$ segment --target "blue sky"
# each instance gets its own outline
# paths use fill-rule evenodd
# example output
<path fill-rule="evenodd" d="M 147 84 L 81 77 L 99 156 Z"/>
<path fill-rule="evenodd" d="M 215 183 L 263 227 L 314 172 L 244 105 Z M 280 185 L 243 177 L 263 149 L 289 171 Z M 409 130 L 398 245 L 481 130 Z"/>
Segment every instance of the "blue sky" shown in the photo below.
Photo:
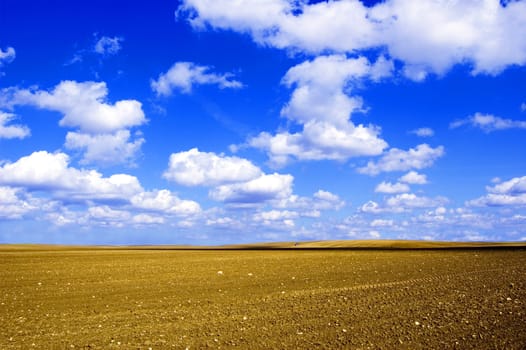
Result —
<path fill-rule="evenodd" d="M 333 239 L 526 240 L 526 5 L 526 1 L 435 1 L 388 0 L 384 2 L 271 0 L 261 1 L 196 0 L 135 2 L 124 1 L 46 2 L 6 0 L 0 7 L 0 242 L 78 243 L 83 244 L 217 244 L 238 242 Z"/>

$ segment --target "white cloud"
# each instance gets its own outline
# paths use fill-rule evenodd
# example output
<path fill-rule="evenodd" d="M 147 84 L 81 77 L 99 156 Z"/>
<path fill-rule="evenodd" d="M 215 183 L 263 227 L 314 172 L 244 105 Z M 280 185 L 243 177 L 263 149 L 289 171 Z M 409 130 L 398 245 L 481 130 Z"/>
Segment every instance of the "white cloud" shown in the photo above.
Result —
<path fill-rule="evenodd" d="M 132 222 L 135 224 L 149 224 L 147 225 L 154 224 L 163 224 L 166 222 L 165 221 L 164 217 L 160 216 L 153 215 L 147 214 L 137 214 L 132 217 Z"/>
<path fill-rule="evenodd" d="M 184 0 L 178 11 L 180 17 L 187 17 L 193 26 L 200 29 L 210 26 L 214 28 L 232 30 L 250 34 L 257 43 L 281 48 L 299 50 L 316 54 L 322 52 L 354 52 L 375 48 L 383 48 L 392 57 L 405 63 L 405 74 L 412 79 L 421 80 L 429 73 L 443 74 L 454 65 L 468 63 L 473 66 L 473 73 L 484 73 L 495 74 L 511 65 L 523 65 L 526 61 L 526 37 L 517 34 L 526 30 L 526 3 L 519 1 L 508 2 L 504 7 L 498 0 L 476 1 L 388 0 L 367 8 L 361 1 L 334 1 L 311 4 L 302 1 L 272 0 L 260 2 L 256 5 L 248 0 L 233 2 L 224 0 Z"/>
<path fill-rule="evenodd" d="M 12 47 L 7 47 L 5 51 L 1 48 L 0 49 L 0 66 L 1 68 L 4 63 L 9 63 L 13 61 L 14 60 L 16 56 L 16 52 L 14 48 Z"/>
<path fill-rule="evenodd" d="M 78 131 L 68 132 L 65 144 L 65 148 L 83 151 L 83 157 L 82 161 L 84 164 L 97 163 L 101 165 L 111 165 L 121 163 L 131 165 L 145 140 L 137 133 L 134 140 L 130 140 L 130 128 L 144 124 L 146 120 L 141 103 L 135 100 L 120 100 L 113 104 L 107 101 L 108 90 L 105 82 L 86 82 L 62 81 L 50 91 L 31 89 L 8 88 L 1 91 L 0 96 L 0 105 L 5 107 L 12 108 L 17 105 L 30 105 L 38 108 L 60 112 L 64 115 L 59 124 L 64 127 L 78 128 Z"/>
<path fill-rule="evenodd" d="M 0 218 L 9 219 L 20 219 L 26 214 L 30 212 L 38 209 L 38 203 L 20 189 L 10 187 L 0 186 Z"/>
<path fill-rule="evenodd" d="M 279 132 L 275 135 L 263 132 L 248 141 L 249 145 L 266 151 L 273 165 L 280 166 L 285 164 L 293 157 L 302 160 L 319 160 L 324 159 L 345 160 L 351 157 L 380 154 L 387 145 L 385 141 L 379 138 L 380 129 L 375 126 L 354 125 L 349 119 L 352 113 L 362 109 L 362 103 L 359 97 L 349 96 L 353 83 L 366 78 L 377 79 L 390 74 L 393 64 L 382 57 L 372 64 L 365 58 L 348 58 L 343 55 L 319 56 L 311 61 L 307 61 L 291 68 L 283 79 L 283 83 L 290 87 L 295 87 L 290 100 L 281 111 L 282 116 L 303 127 L 301 132 L 291 133 L 287 131 Z"/>
<path fill-rule="evenodd" d="M 253 221 L 258 225 L 272 226 L 276 228 L 290 228 L 295 226 L 294 219 L 298 218 L 299 214 L 294 211 L 282 210 L 284 211 L 274 210 L 259 212 L 253 215 Z"/>
<path fill-rule="evenodd" d="M 196 147 L 188 151 L 171 154 L 169 162 L 168 168 L 163 175 L 165 178 L 187 186 L 193 186 L 202 185 L 206 186 L 215 185 L 252 180 L 262 175 L 261 170 L 249 161 L 243 158 L 218 155 L 214 153 L 200 152 Z"/>
<path fill-rule="evenodd" d="M 339 196 L 335 194 L 328 191 L 320 190 L 319 190 L 313 194 L 313 199 L 319 202 L 319 203 L 324 203 L 328 204 L 332 208 L 341 208 L 344 204 L 344 203 L 340 198 Z M 326 204 L 316 205 L 314 206 L 318 209 L 322 209 L 325 205 L 326 207 Z"/>
<path fill-rule="evenodd" d="M 201 152 L 196 148 L 187 151 L 171 154 L 168 168 L 163 175 L 166 179 L 188 186 L 210 186 L 209 197 L 214 200 L 240 206 L 249 206 L 257 204 L 273 202 L 276 206 L 298 196 L 292 196 L 292 188 L 293 176 L 286 174 L 265 174 L 256 166 L 249 161 L 243 158 L 218 155 L 212 152 Z M 318 195 L 322 197 L 317 201 L 327 203 L 340 199 L 327 192 L 319 191 Z"/>
<path fill-rule="evenodd" d="M 108 90 L 105 82 L 89 82 L 63 81 L 49 92 L 42 90 L 6 89 L 2 90 L 2 103 L 7 106 L 22 105 L 31 105 L 40 108 L 60 112 L 65 116 L 59 121 L 60 126 L 79 128 L 82 133 L 107 133 L 143 124 L 146 122 L 141 103 L 135 100 L 121 100 L 111 105 L 107 100 Z"/>
<path fill-rule="evenodd" d="M 10 125 L 5 125 L 17 117 L 11 113 L 7 113 L 0 111 L 0 139 L 4 138 L 6 139 L 17 138 L 22 139 L 28 137 L 31 133 L 28 127 L 23 125 L 12 124 Z"/>
<path fill-rule="evenodd" d="M 104 177 L 98 172 L 94 170 L 80 170 L 69 166 L 69 157 L 63 153 L 49 153 L 45 151 L 39 151 L 24 157 L 13 163 L 6 163 L 0 167 L 0 185 L 4 185 L 25 188 L 31 191 L 51 191 L 55 197 L 65 200 L 126 200 L 143 190 L 136 177 L 125 174 L 115 174 L 109 177 Z"/>
<path fill-rule="evenodd" d="M 198 203 L 190 200 L 182 200 L 168 190 L 156 190 L 158 191 L 142 192 L 135 195 L 130 199 L 131 204 L 136 208 L 151 211 L 177 215 L 191 215 L 200 213 L 201 209 Z"/>
<path fill-rule="evenodd" d="M 297 218 L 299 216 L 297 212 L 293 211 L 284 210 L 284 211 L 275 210 L 271 210 L 269 211 L 259 212 L 255 214 L 254 215 L 254 220 L 259 221 L 263 221 L 268 220 L 272 221 Z"/>
<path fill-rule="evenodd" d="M 469 125 L 481 129 L 485 132 L 489 132 L 501 130 L 517 128 L 518 129 L 526 129 L 526 121 L 522 121 L 507 119 L 502 118 L 494 116 L 490 114 L 486 114 L 476 113 L 476 114 L 465 119 L 455 121 L 450 124 L 450 128 L 456 128 L 460 127 L 464 125 Z"/>
<path fill-rule="evenodd" d="M 427 176 L 424 174 L 419 174 L 419 173 L 415 171 L 411 171 L 399 178 L 399 181 L 404 183 L 411 184 L 418 184 L 422 185 L 423 184 L 427 184 Z"/>
<path fill-rule="evenodd" d="M 389 198 L 385 201 L 387 206 L 393 208 L 403 208 L 407 209 L 414 208 L 428 208 L 441 206 L 446 203 L 447 203 L 447 199 L 443 197 L 439 197 L 433 198 L 422 196 L 418 196 L 412 193 L 404 193 Z"/>
<path fill-rule="evenodd" d="M 339 196 L 328 191 L 319 190 L 310 197 L 300 196 L 293 194 L 287 197 L 277 200 L 272 203 L 274 207 L 284 209 L 284 208 L 297 210 L 300 216 L 313 218 L 322 216 L 321 215 L 320 211 L 331 210 L 339 210 L 347 204 Z"/>
<path fill-rule="evenodd" d="M 448 202 L 448 199 L 444 197 L 438 197 L 432 198 L 424 196 L 419 196 L 412 193 L 402 193 L 385 199 L 385 203 L 381 204 L 374 201 L 368 201 L 359 208 L 359 212 L 372 214 L 393 213 L 400 213 L 409 212 L 415 209 L 432 208 L 441 207 Z"/>
<path fill-rule="evenodd" d="M 229 73 L 223 74 L 210 73 L 211 67 L 197 65 L 191 62 L 177 62 L 165 73 L 160 74 L 157 80 L 151 80 L 151 88 L 159 95 L 167 96 L 172 94 L 173 90 L 176 89 L 184 93 L 190 93 L 194 85 L 212 84 L 220 87 L 221 89 L 226 88 L 239 88 L 244 87 L 242 83 L 236 80 L 232 79 L 233 75 Z"/>
<path fill-rule="evenodd" d="M 116 223 L 120 223 L 124 221 L 128 221 L 132 215 L 128 211 L 112 209 L 112 208 L 106 205 L 102 206 L 95 206 L 88 208 L 88 213 L 91 219 L 94 219 L 98 221 L 109 223 L 113 222 Z"/>
<path fill-rule="evenodd" d="M 254 204 L 266 202 L 273 200 L 282 199 L 286 198 L 292 194 L 292 188 L 293 176 L 288 174 L 283 175 L 275 173 L 273 174 L 264 174 L 257 178 L 245 182 L 223 185 L 217 187 L 211 190 L 209 194 L 212 199 L 223 202 L 236 204 Z"/>
<path fill-rule="evenodd" d="M 133 224 L 162 224 L 173 217 L 188 218 L 198 215 L 203 211 L 197 202 L 182 199 L 168 190 L 145 191 L 136 177 L 125 174 L 116 174 L 106 177 L 94 170 L 77 169 L 69 166 L 69 157 L 63 153 L 50 153 L 41 150 L 12 163 L 6 163 L 0 166 L 0 218 L 18 218 L 30 212 L 45 214 L 43 217 L 60 226 L 72 224 L 83 226 L 97 225 L 101 226 L 124 227 Z M 40 198 L 31 197 L 31 192 L 38 192 Z"/>
<path fill-rule="evenodd" d="M 419 128 L 411 131 L 410 133 L 414 134 L 420 137 L 430 137 L 434 135 L 434 133 L 433 129 L 426 127 L 422 127 L 424 128 Z"/>
<path fill-rule="evenodd" d="M 444 150 L 443 146 L 440 146 L 433 148 L 426 144 L 419 144 L 416 148 L 412 148 L 407 151 L 401 150 L 396 148 L 392 148 L 383 155 L 377 162 L 369 161 L 366 167 L 358 168 L 359 173 L 371 175 L 376 175 L 382 172 L 405 171 L 412 169 L 421 169 L 432 166 L 436 159 L 437 159 L 444 155 Z"/>
<path fill-rule="evenodd" d="M 207 219 L 206 224 L 207 226 L 211 226 L 219 228 L 231 229 L 236 228 L 236 229 L 240 229 L 245 226 L 240 222 L 237 220 L 233 219 L 229 217 L 218 217 L 220 218 L 215 218 Z"/>
<path fill-rule="evenodd" d="M 368 202 L 364 204 L 360 207 L 360 211 L 364 213 L 368 213 L 375 214 L 382 213 L 380 212 L 384 211 L 377 202 L 373 201 L 366 201 Z"/>
<path fill-rule="evenodd" d="M 124 39 L 120 37 L 115 37 L 111 38 L 111 37 L 104 36 L 99 39 L 96 42 L 93 49 L 95 53 L 108 56 L 117 54 L 121 49 L 121 43 Z"/>
<path fill-rule="evenodd" d="M 526 205 L 526 176 L 514 178 L 491 187 L 490 186 L 486 187 L 488 194 L 484 196 L 467 202 L 466 205 L 471 206 L 479 206 L 483 207 L 488 206 L 522 206 Z"/>
<path fill-rule="evenodd" d="M 512 195 L 526 193 L 526 176 L 521 177 L 513 178 L 507 181 L 498 184 L 492 187 L 487 187 L 488 192 L 492 193 L 503 194 L 508 194 Z"/>
<path fill-rule="evenodd" d="M 520 108 L 522 112 L 526 111 L 526 103 L 522 103 Z"/>
<path fill-rule="evenodd" d="M 375 192 L 380 193 L 387 193 L 391 194 L 396 193 L 400 193 L 409 192 L 410 188 L 407 184 L 403 183 L 395 183 L 395 184 L 388 182 L 382 182 L 376 186 L 375 191 Z"/>
<path fill-rule="evenodd" d="M 65 147 L 74 150 L 80 150 L 84 151 L 81 163 L 86 164 L 90 164 L 94 163 L 102 165 L 126 164 L 132 164 L 145 139 L 139 136 L 130 142 L 130 130 L 123 130 L 119 130 L 113 133 L 97 134 L 93 135 L 88 133 L 74 132 L 68 132 L 66 138 Z"/>
<path fill-rule="evenodd" d="M 370 226 L 373 227 L 390 227 L 394 225 L 394 221 L 392 220 L 380 219 L 376 219 L 372 221 L 371 220 Z"/>

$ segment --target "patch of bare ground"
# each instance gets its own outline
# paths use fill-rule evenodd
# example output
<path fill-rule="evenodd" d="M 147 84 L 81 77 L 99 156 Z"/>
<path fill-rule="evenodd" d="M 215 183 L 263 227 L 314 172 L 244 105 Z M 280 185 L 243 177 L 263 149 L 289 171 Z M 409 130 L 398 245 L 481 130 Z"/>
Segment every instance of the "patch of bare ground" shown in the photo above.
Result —
<path fill-rule="evenodd" d="M 277 348 L 432 349 L 526 349 L 526 251 L 520 249 L 444 250 L 132 250 L 107 248 L 76 250 L 1 250 L 0 258 L 0 349 L 174 349 L 229 348 L 262 349 Z"/>

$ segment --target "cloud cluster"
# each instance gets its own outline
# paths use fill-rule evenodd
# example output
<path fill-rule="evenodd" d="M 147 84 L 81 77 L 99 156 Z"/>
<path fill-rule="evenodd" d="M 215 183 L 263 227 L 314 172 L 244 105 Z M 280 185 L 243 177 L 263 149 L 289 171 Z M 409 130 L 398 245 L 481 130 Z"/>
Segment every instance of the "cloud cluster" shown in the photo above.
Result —
<path fill-rule="evenodd" d="M 3 139 L 8 139 L 17 138 L 22 139 L 30 136 L 30 131 L 28 127 L 23 125 L 14 124 L 6 125 L 17 117 L 11 113 L 7 113 L 0 111 L 0 139 L 5 138 Z"/>
<path fill-rule="evenodd" d="M 369 7 L 357 0 L 350 0 L 310 3 L 302 1 L 272 0 L 261 2 L 256 7 L 248 0 L 232 2 L 223 0 L 184 0 L 178 10 L 179 17 L 186 19 L 196 28 L 210 27 L 247 33 L 258 43 L 275 47 L 302 51 L 315 54 L 325 52 L 350 53 L 379 48 L 388 52 L 391 57 L 405 63 L 404 73 L 412 79 L 421 80 L 429 73 L 443 74 L 454 65 L 468 63 L 472 65 L 474 73 L 496 73 L 511 65 L 523 65 L 526 61 L 526 39 L 517 33 L 526 30 L 526 3 L 519 1 L 511 1 L 503 4 L 498 0 L 476 1 L 423 0 L 419 1 L 405 0 L 387 0 Z"/>
<path fill-rule="evenodd" d="M 304 62 L 289 69 L 282 82 L 289 87 L 294 87 L 290 101 L 281 111 L 281 115 L 292 122 L 302 126 L 302 131 L 293 133 L 283 131 L 273 135 L 263 132 L 247 141 L 250 146 L 264 150 L 268 155 L 272 164 L 276 166 L 285 165 L 292 157 L 301 160 L 319 160 L 324 159 L 345 160 L 351 157 L 379 155 L 388 144 L 379 137 L 380 128 L 372 125 L 355 125 L 350 119 L 352 113 L 362 109 L 362 102 L 360 98 L 349 94 L 354 83 L 368 78 L 374 80 L 390 75 L 393 63 L 381 58 L 372 64 L 364 57 L 348 58 L 344 55 L 319 56 L 313 60 Z"/>
<path fill-rule="evenodd" d="M 163 175 L 166 179 L 171 180 L 186 186 L 212 186 L 209 195 L 213 200 L 228 203 L 249 204 L 262 203 L 272 200 L 285 198 L 291 194 L 293 178 L 291 175 L 273 174 L 265 174 L 256 166 L 249 161 L 235 156 L 231 157 L 222 155 L 218 155 L 212 152 L 201 152 L 195 148 L 188 151 L 173 153 L 170 157 L 168 168 Z"/>
<path fill-rule="evenodd" d="M 232 203 L 241 205 L 246 204 L 260 203 L 287 198 L 292 194 L 292 190 L 293 176 L 289 174 L 282 174 L 274 173 L 272 174 L 264 174 L 254 179 L 243 182 L 221 185 L 211 190 L 210 197 L 215 200 L 227 203 Z"/>
<path fill-rule="evenodd" d="M 217 85 L 220 89 L 229 88 L 242 88 L 244 84 L 231 78 L 234 76 L 230 73 L 222 74 L 210 73 L 211 67 L 205 66 L 201 66 L 191 62 L 177 62 L 166 72 L 159 75 L 158 80 L 151 80 L 151 89 L 159 96 L 170 96 L 174 90 L 178 90 L 184 93 L 190 93 L 195 85 L 201 85 L 205 84 L 212 85 Z"/>
<path fill-rule="evenodd" d="M 133 195 L 142 191 L 142 187 L 136 177 L 124 174 L 116 174 L 109 177 L 103 177 L 101 173 L 94 170 L 80 170 L 69 166 L 69 156 L 64 153 L 49 153 L 45 151 L 37 151 L 14 162 L 5 164 L 0 167 L 0 185 L 24 188 L 33 191 L 41 191 L 52 192 L 54 197 L 69 201 L 76 200 L 127 200 Z"/>
<path fill-rule="evenodd" d="M 0 66 L 1 68 L 3 64 L 12 62 L 15 58 L 16 56 L 16 52 L 14 48 L 12 47 L 7 47 L 5 51 L 4 50 L 0 48 Z M 0 71 L 0 75 L 1 77 L 1 73 Z"/>
<path fill-rule="evenodd" d="M 67 81 L 62 81 L 50 91 L 25 89 L 12 89 L 4 92 L 11 93 L 9 105 L 30 105 L 39 108 L 63 113 L 63 118 L 59 121 L 60 126 L 77 128 L 86 133 L 105 133 L 140 125 L 146 122 L 141 103 L 135 100 L 120 100 L 113 104 L 107 102 L 108 89 L 105 82 L 97 82 L 89 81 L 85 82 Z"/>
<path fill-rule="evenodd" d="M 385 198 L 384 202 L 380 203 L 371 200 L 359 207 L 359 212 L 372 214 L 393 213 L 399 213 L 410 212 L 415 209 L 432 208 L 440 207 L 447 203 L 448 199 L 444 197 L 433 197 L 421 196 L 411 193 L 403 193 Z"/>
<path fill-rule="evenodd" d="M 22 190 L 18 188 L 13 188 L 4 186 L 0 186 L 0 219 L 19 219 L 26 214 L 39 208 L 39 203 L 34 199 L 26 194 L 24 194 Z"/>
<path fill-rule="evenodd" d="M 407 184 L 403 183 L 394 183 L 394 184 L 390 182 L 382 182 L 376 186 L 375 191 L 375 192 L 380 193 L 386 193 L 390 194 L 399 193 L 409 192 L 410 188 Z"/>
<path fill-rule="evenodd" d="M 468 206 L 482 207 L 491 206 L 526 206 L 526 176 L 509 179 L 510 180 L 499 183 L 493 186 L 488 186 L 486 189 L 488 193 L 484 196 L 467 202 Z"/>
<path fill-rule="evenodd" d="M 429 167 L 439 158 L 444 155 L 444 147 L 440 146 L 433 148 L 426 144 L 420 144 L 415 148 L 411 148 L 407 151 L 394 148 L 389 149 L 377 162 L 369 161 L 365 167 L 358 168 L 359 173 L 370 175 L 376 175 L 382 172 L 405 171 L 415 169 L 421 169 Z"/>
<path fill-rule="evenodd" d="M 526 129 L 526 121 L 523 121 L 507 119 L 502 118 L 489 114 L 476 113 L 476 114 L 467 118 L 455 121 L 450 124 L 450 128 L 457 128 L 462 126 L 467 125 L 480 129 L 487 133 L 495 131 L 510 129 Z"/>
<path fill-rule="evenodd" d="M 54 221 L 63 224 L 77 222 L 89 222 L 87 215 L 94 218 L 112 217 L 123 224 L 135 214 L 140 215 L 144 220 L 148 214 L 151 218 L 161 214 L 166 217 L 172 215 L 185 216 L 198 215 L 201 211 L 199 204 L 193 201 L 181 199 L 168 190 L 145 191 L 136 177 L 126 174 L 114 174 L 106 178 L 96 170 L 77 169 L 69 165 L 69 157 L 63 153 L 49 153 L 45 151 L 39 151 L 19 159 L 15 162 L 3 164 L 0 168 L 0 191 L 2 195 L 0 202 L 0 216 L 14 217 L 22 215 L 29 211 L 38 209 L 45 211 L 45 203 L 56 203 L 52 210 L 56 215 L 49 214 Z M 76 207 L 88 206 L 86 211 L 80 211 L 69 210 L 69 206 Z M 37 192 L 43 198 L 38 202 L 28 194 Z M 20 210 L 13 210 L 16 206 Z"/>
<path fill-rule="evenodd" d="M 212 152 L 200 152 L 196 147 L 188 151 L 170 154 L 168 169 L 164 172 L 163 177 L 186 186 L 208 186 L 252 180 L 262 175 L 262 171 L 248 160 L 237 157 L 220 156 Z"/>
<path fill-rule="evenodd" d="M 420 185 L 427 184 L 427 176 L 424 174 L 419 174 L 419 173 L 415 171 L 411 171 L 399 178 L 399 182 L 400 181 L 407 184 L 418 184 Z"/>
<path fill-rule="evenodd" d="M 375 187 L 375 192 L 380 193 L 392 194 L 399 193 L 406 193 L 410 192 L 410 185 L 422 185 L 427 183 L 427 179 L 426 175 L 417 173 L 416 171 L 410 171 L 398 179 L 398 182 L 394 183 L 383 181 Z"/>
<path fill-rule="evenodd" d="M 122 48 L 121 43 L 124 39 L 121 37 L 113 37 L 103 36 L 96 41 L 93 50 L 95 53 L 106 56 L 114 55 L 118 53 Z"/>
<path fill-rule="evenodd" d="M 138 132 L 134 139 L 128 129 L 121 129 L 112 133 L 94 134 L 75 132 L 67 132 L 65 145 L 66 149 L 84 151 L 81 163 L 86 164 L 95 163 L 103 165 L 108 164 L 133 164 L 136 157 L 140 150 L 142 145 L 145 141 Z"/>
<path fill-rule="evenodd" d="M 10 108 L 20 105 L 27 105 L 42 109 L 59 112 L 64 116 L 59 122 L 60 126 L 79 129 L 77 131 L 69 132 L 65 144 L 66 148 L 84 151 L 83 163 L 97 163 L 102 165 L 120 163 L 132 163 L 144 140 L 140 135 L 132 137 L 129 129 L 146 123 L 146 119 L 140 102 L 135 100 L 122 100 L 112 103 L 107 102 L 108 90 L 105 82 L 92 82 L 62 81 L 51 90 L 9 88 L 2 90 L 0 100 L 3 107 Z"/>

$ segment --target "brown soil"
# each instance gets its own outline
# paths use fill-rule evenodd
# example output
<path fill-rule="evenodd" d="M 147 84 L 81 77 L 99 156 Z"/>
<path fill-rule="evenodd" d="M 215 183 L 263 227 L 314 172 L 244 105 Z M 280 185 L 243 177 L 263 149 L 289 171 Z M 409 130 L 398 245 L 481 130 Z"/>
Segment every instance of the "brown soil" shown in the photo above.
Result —
<path fill-rule="evenodd" d="M 285 348 L 420 349 L 526 349 L 526 250 L 385 250 L 363 251 L 343 250 L 299 251 L 261 250 L 167 250 L 57 249 L 49 248 L 37 250 L 1 249 L 0 257 L 0 349 L 192 349 L 211 348 L 281 349 Z"/>

